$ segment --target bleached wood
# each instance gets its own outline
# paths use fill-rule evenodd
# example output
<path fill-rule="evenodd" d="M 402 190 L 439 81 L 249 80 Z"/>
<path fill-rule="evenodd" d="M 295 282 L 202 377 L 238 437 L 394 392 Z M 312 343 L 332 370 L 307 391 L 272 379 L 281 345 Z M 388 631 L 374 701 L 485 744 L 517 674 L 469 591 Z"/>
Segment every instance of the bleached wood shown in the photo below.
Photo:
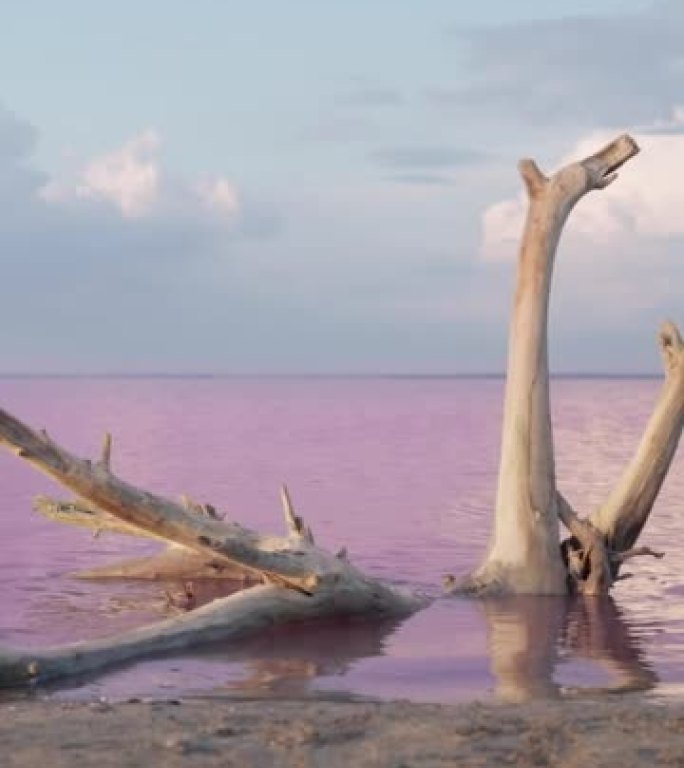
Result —
<path fill-rule="evenodd" d="M 283 484 L 280 489 L 281 501 L 282 506 L 287 528 L 290 536 L 305 541 L 310 544 L 314 544 L 313 534 L 308 526 L 306 526 L 302 518 L 296 514 L 287 486 Z"/>
<path fill-rule="evenodd" d="M 500 463 L 494 523 L 489 549 L 483 564 L 461 585 L 465 590 L 546 594 L 563 594 L 566 590 L 566 574 L 559 553 L 558 506 L 555 479 L 554 450 L 550 415 L 547 329 L 550 289 L 556 248 L 564 223 L 575 204 L 589 191 L 603 188 L 615 179 L 615 171 L 639 151 L 632 137 L 623 135 L 592 156 L 563 168 L 549 178 L 545 177 L 532 160 L 522 160 L 519 169 L 528 195 L 528 209 L 517 266 L 516 285 L 511 321 Z"/>
<path fill-rule="evenodd" d="M 44 433 L 37 433 L 6 412 L 0 410 L 0 443 L 70 490 L 96 512 L 100 510 L 137 529 L 153 534 L 191 551 L 219 566 L 238 567 L 265 581 L 267 586 L 253 587 L 173 619 L 103 640 L 27 653 L 0 651 L 0 684 L 9 685 L 98 669 L 146 654 L 174 650 L 195 644 L 247 635 L 278 622 L 296 621 L 308 618 L 365 613 L 378 617 L 407 615 L 425 604 L 425 598 L 363 574 L 348 561 L 316 546 L 308 529 L 299 521 L 297 535 L 284 538 L 263 536 L 233 523 L 222 522 L 211 505 L 190 505 L 190 509 L 136 488 L 113 476 L 104 462 L 94 463 L 74 457 Z"/>
<path fill-rule="evenodd" d="M 218 520 L 209 515 L 199 515 L 170 500 L 137 488 L 116 477 L 103 465 L 75 457 L 44 434 L 35 432 L 4 410 L 0 410 L 0 444 L 7 448 L 96 508 L 104 511 L 124 522 L 152 533 L 168 541 L 180 544 L 209 556 L 218 557 L 260 574 L 270 574 L 295 588 L 311 591 L 327 568 L 327 561 L 313 548 L 308 557 L 292 557 L 288 551 L 291 545 L 287 538 L 262 536 L 237 524 Z"/>
<path fill-rule="evenodd" d="M 101 451 L 100 464 L 107 470 L 111 469 L 112 438 L 110 433 L 104 433 Z"/>
<path fill-rule="evenodd" d="M 161 551 L 152 555 L 130 558 L 71 573 L 73 577 L 84 580 L 144 580 L 153 581 L 218 580 L 231 581 L 241 585 L 261 583 L 261 576 L 250 571 L 245 570 L 223 559 L 209 558 L 202 554 L 174 544 L 166 547 Z"/>
<path fill-rule="evenodd" d="M 610 549 L 620 552 L 632 549 L 648 518 L 675 454 L 684 426 L 684 343 L 677 327 L 672 322 L 665 322 L 659 331 L 659 342 L 665 373 L 665 378 L 654 408 L 634 456 L 605 503 L 591 515 L 591 521 L 604 535 Z"/>
<path fill-rule="evenodd" d="M 167 539 L 148 531 L 121 521 L 115 517 L 92 506 L 83 501 L 63 501 L 40 495 L 33 498 L 33 509 L 47 519 L 91 530 L 95 539 L 104 534 L 116 534 L 154 539 L 167 545 L 162 551 L 151 555 L 133 558 L 76 572 L 72 575 L 81 579 L 132 579 L 153 580 L 176 579 L 223 579 L 246 583 L 254 583 L 260 580 L 260 576 L 222 558 L 211 557 L 181 545 L 169 544 Z M 207 514 L 203 510 L 199 514 Z"/>
<path fill-rule="evenodd" d="M 105 532 L 137 537 L 148 538 L 160 541 L 167 542 L 166 538 L 158 535 L 153 531 L 146 530 L 122 521 L 111 515 L 81 501 L 63 501 L 42 495 L 33 498 L 33 509 L 47 519 L 57 522 L 91 530 L 95 536 Z"/>
<path fill-rule="evenodd" d="M 235 641 L 257 633 L 275 624 L 322 618 L 338 614 L 351 615 L 373 611 L 377 617 L 400 615 L 418 606 L 411 597 L 405 601 L 401 593 L 386 589 L 373 580 L 360 577 L 349 581 L 342 588 L 330 581 L 313 595 L 272 585 L 255 586 L 169 619 L 99 640 L 85 641 L 54 648 L 22 652 L 0 649 L 0 687 L 20 686 L 32 682 L 40 682 L 66 676 L 97 671 L 138 658 L 218 641 Z"/>

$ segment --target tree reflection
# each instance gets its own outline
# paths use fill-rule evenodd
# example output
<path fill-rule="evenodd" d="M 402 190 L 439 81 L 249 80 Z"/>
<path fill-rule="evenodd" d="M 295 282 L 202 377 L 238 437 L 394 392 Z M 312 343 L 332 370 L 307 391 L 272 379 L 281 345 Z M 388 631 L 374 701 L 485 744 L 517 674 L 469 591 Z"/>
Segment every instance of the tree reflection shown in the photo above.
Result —
<path fill-rule="evenodd" d="M 492 672 L 496 680 L 496 695 L 504 701 L 524 701 L 532 699 L 605 692 L 620 692 L 649 689 L 658 682 L 657 676 L 646 660 L 639 641 L 611 596 L 561 598 L 530 596 L 511 597 L 483 600 L 482 607 L 487 623 Z M 566 658 L 583 658 L 592 660 L 608 671 L 613 681 L 607 686 L 562 686 L 553 679 L 561 655 Z"/>
<path fill-rule="evenodd" d="M 426 620 L 426 630 L 453 636 L 452 647 L 455 654 L 453 677 L 453 696 L 458 699 L 461 685 L 456 669 L 466 652 L 460 643 L 469 642 L 471 649 L 481 627 L 474 619 L 479 611 L 484 616 L 488 639 L 488 655 L 497 698 L 509 702 L 613 692 L 645 690 L 653 687 L 659 680 L 647 661 L 639 638 L 612 598 L 516 596 L 478 600 L 449 599 L 455 613 L 443 612 L 440 620 Z M 170 654 L 174 659 L 188 659 L 190 671 L 195 661 L 219 662 L 211 688 L 214 694 L 224 691 L 231 694 L 300 697 L 315 695 L 321 678 L 344 675 L 361 660 L 385 656 L 388 640 L 404 622 L 394 619 L 380 621 L 371 617 L 311 621 L 276 627 L 242 643 L 234 640 L 193 649 L 191 653 Z M 609 675 L 609 685 L 565 686 L 557 680 L 561 663 L 578 659 L 596 664 Z M 85 675 L 49 685 L 52 690 L 82 686 L 94 677 Z M 210 585 L 206 591 L 196 591 L 201 601 L 208 599 L 214 587 Z M 482 660 L 481 645 L 472 658 Z M 467 638 L 458 635 L 458 629 L 470 631 Z M 592 674 L 594 681 L 603 675 Z"/>
<path fill-rule="evenodd" d="M 365 617 L 343 619 L 333 619 L 326 621 L 306 622 L 277 628 L 256 641 L 252 640 L 244 653 L 245 671 L 238 681 L 230 682 L 226 687 L 244 692 L 262 692 L 272 694 L 303 695 L 312 693 L 311 683 L 319 677 L 345 674 L 354 663 L 362 659 L 385 655 L 385 640 L 396 630 L 400 622 L 395 619 L 379 621 Z M 232 653 L 232 660 L 239 660 Z"/>

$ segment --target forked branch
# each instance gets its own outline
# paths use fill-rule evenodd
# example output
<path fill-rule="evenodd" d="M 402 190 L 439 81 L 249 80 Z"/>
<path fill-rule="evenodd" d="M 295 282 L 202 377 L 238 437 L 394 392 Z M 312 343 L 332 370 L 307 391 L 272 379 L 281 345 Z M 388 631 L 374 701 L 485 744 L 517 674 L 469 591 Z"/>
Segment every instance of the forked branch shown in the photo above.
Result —
<path fill-rule="evenodd" d="M 234 523 L 226 523 L 208 515 L 199 515 L 174 502 L 135 487 L 114 476 L 103 461 L 95 463 L 74 457 L 45 434 L 35 432 L 5 411 L 0 410 L 0 443 L 20 457 L 95 507 L 132 526 L 174 543 L 180 544 L 211 557 L 218 557 L 260 574 L 270 574 L 295 588 L 310 591 L 315 588 L 320 574 L 314 558 L 304 562 L 286 553 L 289 547 L 287 539 L 261 536 Z"/>
<path fill-rule="evenodd" d="M 558 502 L 550 408 L 547 328 L 551 281 L 557 244 L 564 224 L 574 205 L 589 191 L 603 188 L 615 179 L 615 171 L 639 151 L 631 136 L 619 137 L 594 155 L 566 166 L 547 179 L 531 159 L 521 160 L 519 168 L 529 199 L 528 209 L 517 266 L 515 294 L 510 329 L 502 440 L 495 517 L 490 546 L 484 562 L 461 586 L 467 591 L 563 594 L 566 590 L 566 574 L 558 548 Z"/>

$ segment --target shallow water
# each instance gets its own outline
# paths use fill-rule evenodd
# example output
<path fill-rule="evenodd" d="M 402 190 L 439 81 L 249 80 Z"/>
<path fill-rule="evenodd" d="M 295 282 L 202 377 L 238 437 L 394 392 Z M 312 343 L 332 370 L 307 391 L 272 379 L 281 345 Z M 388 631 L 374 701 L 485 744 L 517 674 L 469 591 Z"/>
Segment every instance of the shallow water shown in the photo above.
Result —
<path fill-rule="evenodd" d="M 346 545 L 353 561 L 374 574 L 436 593 L 444 573 L 463 573 L 476 563 L 485 546 L 494 499 L 503 381 L 491 379 L 1 379 L 0 403 L 34 427 L 45 427 L 51 435 L 80 455 L 95 455 L 102 433 L 111 428 L 115 436 L 113 460 L 116 472 L 132 482 L 172 497 L 182 493 L 212 503 L 246 526 L 274 532 L 282 531 L 277 488 L 287 480 L 296 506 L 314 530 L 318 542 L 334 550 Z M 629 568 L 636 576 L 617 586 L 613 600 L 591 601 L 536 599 L 490 602 L 444 599 L 399 625 L 350 620 L 274 630 L 257 639 L 168 658 L 149 660 L 59 689 L 62 696 L 176 695 L 191 692 L 298 694 L 320 691 L 445 702 L 487 697 L 520 698 L 554 695 L 567 689 L 648 689 L 677 696 L 684 692 L 684 567 L 677 553 L 684 550 L 684 461 L 681 455 L 674 464 L 642 541 L 671 553 L 664 560 L 641 560 Z M 48 480 L 4 453 L 0 458 L 0 646 L 35 647 L 110 634 L 164 616 L 163 585 L 156 583 L 87 582 L 69 578 L 70 572 L 154 550 L 154 544 L 112 535 L 98 536 L 45 521 L 29 510 L 34 493 L 58 493 Z M 579 510 L 589 510 L 602 501 L 636 445 L 660 383 L 655 380 L 560 379 L 552 383 L 559 486 Z M 206 600 L 216 586 L 202 589 Z"/>

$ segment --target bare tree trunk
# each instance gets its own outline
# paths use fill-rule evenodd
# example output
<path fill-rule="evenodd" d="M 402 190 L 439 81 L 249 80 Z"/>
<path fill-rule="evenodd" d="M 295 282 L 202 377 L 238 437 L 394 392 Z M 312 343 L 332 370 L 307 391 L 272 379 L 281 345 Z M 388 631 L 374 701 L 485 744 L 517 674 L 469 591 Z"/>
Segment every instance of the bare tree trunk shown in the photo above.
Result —
<path fill-rule="evenodd" d="M 634 141 L 627 135 L 618 138 L 595 155 L 565 167 L 549 178 L 545 177 L 532 160 L 522 160 L 519 167 L 527 192 L 529 205 L 518 262 L 515 295 L 511 321 L 501 454 L 495 516 L 490 546 L 484 562 L 461 586 L 472 591 L 558 594 L 566 592 L 566 574 L 559 553 L 558 509 L 549 398 L 547 334 L 549 300 L 555 252 L 564 223 L 575 204 L 589 191 L 603 188 L 616 178 L 614 172 L 639 151 Z"/>

